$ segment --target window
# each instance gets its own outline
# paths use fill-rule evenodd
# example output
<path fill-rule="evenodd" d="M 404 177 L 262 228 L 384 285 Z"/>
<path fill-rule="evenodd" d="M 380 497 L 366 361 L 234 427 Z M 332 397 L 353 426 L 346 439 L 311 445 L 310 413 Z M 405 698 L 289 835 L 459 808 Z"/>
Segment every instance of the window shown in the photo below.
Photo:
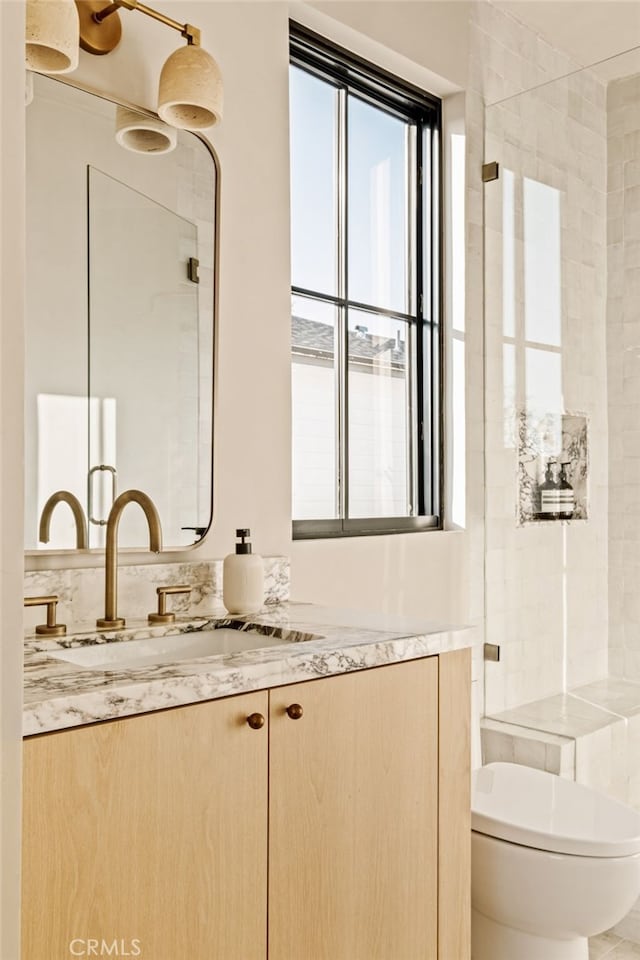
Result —
<path fill-rule="evenodd" d="M 296 538 L 399 532 L 440 526 L 441 473 L 440 376 L 440 102 L 292 23 L 290 82 L 292 285 L 293 529 Z"/>

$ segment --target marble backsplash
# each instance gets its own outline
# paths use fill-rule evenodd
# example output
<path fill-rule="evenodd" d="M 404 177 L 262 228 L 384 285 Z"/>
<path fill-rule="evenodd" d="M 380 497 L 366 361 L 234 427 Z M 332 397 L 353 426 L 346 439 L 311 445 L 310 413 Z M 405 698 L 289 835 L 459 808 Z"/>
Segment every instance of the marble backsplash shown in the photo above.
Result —
<path fill-rule="evenodd" d="M 118 569 L 118 615 L 133 620 L 142 620 L 157 607 L 156 587 L 187 583 L 191 587 L 191 594 L 170 596 L 167 608 L 182 616 L 206 616 L 219 613 L 222 608 L 222 560 L 122 566 Z M 24 580 L 24 596 L 56 595 L 59 599 L 57 614 L 58 622 L 70 624 L 89 623 L 104 615 L 105 567 L 97 567 L 26 572 Z M 264 557 L 265 579 L 265 604 L 282 603 L 290 598 L 290 565 L 288 557 Z M 29 630 L 43 620 L 44 608 L 25 609 L 25 622 Z"/>

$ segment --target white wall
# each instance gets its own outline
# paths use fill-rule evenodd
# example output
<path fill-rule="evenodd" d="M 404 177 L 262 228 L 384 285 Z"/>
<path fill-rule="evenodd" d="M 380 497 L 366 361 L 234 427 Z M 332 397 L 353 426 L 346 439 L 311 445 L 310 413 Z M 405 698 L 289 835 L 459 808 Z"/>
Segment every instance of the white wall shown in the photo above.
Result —
<path fill-rule="evenodd" d="M 378 0 L 372 3 L 319 0 L 308 5 L 388 48 L 406 59 L 408 69 L 412 71 L 411 62 L 435 74 L 430 82 L 434 92 L 445 95 L 455 92 L 455 87 L 461 88 L 466 86 L 468 75 L 469 45 L 469 24 L 473 3 L 468 0 L 433 0 L 427 3 L 417 3 L 412 0 Z"/>
<path fill-rule="evenodd" d="M 349 442 L 351 467 L 358 470 L 359 482 L 349 484 L 350 515 L 364 517 L 385 516 L 398 517 L 407 515 L 408 491 L 408 471 L 406 415 L 407 384 L 402 373 L 376 377 L 374 369 L 353 369 L 349 370 L 350 410 L 350 427 Z M 326 413 L 334 409 L 335 377 L 333 363 L 303 359 L 292 364 L 293 418 L 293 512 L 297 520 L 335 517 L 336 507 L 335 483 L 334 422 Z"/>
<path fill-rule="evenodd" d="M 609 636 L 611 673 L 638 681 L 640 677 L 640 601 L 638 593 L 638 573 L 640 565 L 640 477 L 637 458 L 640 454 L 640 328 L 638 320 L 640 304 L 640 260 L 638 256 L 640 233 L 640 74 L 610 83 L 607 91 L 608 123 L 608 249 L 607 328 L 609 422 Z"/>
<path fill-rule="evenodd" d="M 19 960 L 20 772 L 22 677 L 22 623 L 23 543 L 22 410 L 23 403 L 24 239 L 23 193 L 24 189 L 24 79 L 23 58 L 24 16 L 22 3 L 5 0 L 0 4 L 0 434 L 0 621 L 2 634 L 0 645 L 0 956 L 5 960 Z"/>

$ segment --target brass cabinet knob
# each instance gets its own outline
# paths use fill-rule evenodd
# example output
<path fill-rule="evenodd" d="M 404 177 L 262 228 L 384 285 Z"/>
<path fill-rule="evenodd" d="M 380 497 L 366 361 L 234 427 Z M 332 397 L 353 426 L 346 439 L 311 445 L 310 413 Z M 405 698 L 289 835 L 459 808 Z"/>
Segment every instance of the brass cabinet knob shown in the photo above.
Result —
<path fill-rule="evenodd" d="M 264 726 L 265 722 L 265 718 L 262 714 L 258 713 L 253 713 L 247 717 L 247 723 L 251 729 L 258 730 Z"/>
<path fill-rule="evenodd" d="M 286 712 L 289 717 L 294 720 L 300 719 L 303 715 L 303 708 L 299 703 L 294 703 L 286 708 Z"/>

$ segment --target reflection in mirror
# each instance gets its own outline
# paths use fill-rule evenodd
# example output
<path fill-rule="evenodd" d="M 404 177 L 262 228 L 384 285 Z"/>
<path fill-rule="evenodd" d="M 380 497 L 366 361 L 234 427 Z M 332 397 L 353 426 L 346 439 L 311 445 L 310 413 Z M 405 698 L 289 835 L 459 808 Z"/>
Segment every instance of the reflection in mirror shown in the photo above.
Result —
<path fill-rule="evenodd" d="M 150 491 L 165 531 L 174 531 L 174 537 L 198 515 L 198 487 L 194 481 L 198 466 L 198 284 L 188 276 L 189 265 L 197 261 L 197 231 L 195 225 L 120 182 L 89 167 L 89 391 L 92 407 L 88 425 L 90 464 L 108 468 L 93 472 L 89 489 L 90 525 L 95 545 L 104 546 L 103 536 L 114 489 Z M 138 525 L 134 543 L 143 544 L 147 527 L 141 511 L 131 511 Z"/>
<path fill-rule="evenodd" d="M 73 549 L 76 545 L 75 513 L 62 504 L 51 514 L 48 544 L 39 541 L 40 516 L 49 497 L 62 489 L 79 500 L 88 518 L 89 548 L 103 547 L 107 514 L 116 493 L 130 487 L 144 490 L 158 506 L 167 547 L 192 545 L 210 524 L 212 496 L 212 421 L 216 168 L 210 151 L 198 137 L 179 130 L 175 149 L 157 150 L 158 121 L 140 113 L 140 134 L 122 145 L 122 113 L 115 104 L 58 81 L 36 75 L 33 101 L 27 111 L 27 256 L 25 549 Z M 147 540 L 143 517 L 134 510 L 122 518 L 119 540 L 124 547 L 143 548 Z M 127 110 L 129 129 L 136 122 Z"/>

